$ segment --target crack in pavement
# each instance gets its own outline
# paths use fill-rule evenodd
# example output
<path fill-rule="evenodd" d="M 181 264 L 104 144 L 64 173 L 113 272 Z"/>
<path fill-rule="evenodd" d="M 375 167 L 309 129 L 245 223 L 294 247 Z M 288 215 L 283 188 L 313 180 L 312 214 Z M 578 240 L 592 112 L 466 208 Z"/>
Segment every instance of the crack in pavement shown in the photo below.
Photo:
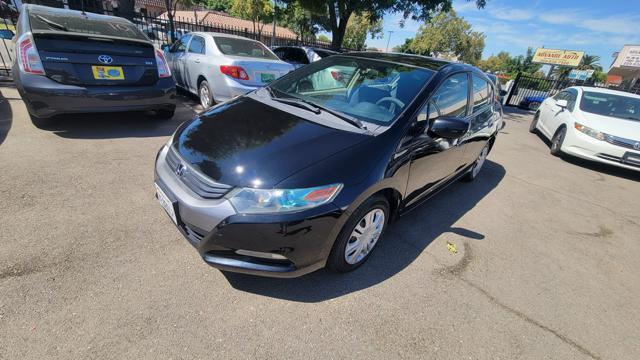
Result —
<path fill-rule="evenodd" d="M 487 298 L 491 303 L 512 314 L 524 321 L 541 329 L 553 335 L 565 343 L 571 346 L 580 352 L 590 357 L 595 360 L 601 360 L 602 358 L 574 340 L 551 328 L 539 322 L 522 312 L 503 303 L 489 292 L 473 282 L 462 277 L 463 274 L 468 268 L 474 258 L 471 246 L 466 242 L 463 243 L 464 253 L 462 259 L 455 264 L 435 270 L 437 274 L 454 277 L 471 287 Z"/>

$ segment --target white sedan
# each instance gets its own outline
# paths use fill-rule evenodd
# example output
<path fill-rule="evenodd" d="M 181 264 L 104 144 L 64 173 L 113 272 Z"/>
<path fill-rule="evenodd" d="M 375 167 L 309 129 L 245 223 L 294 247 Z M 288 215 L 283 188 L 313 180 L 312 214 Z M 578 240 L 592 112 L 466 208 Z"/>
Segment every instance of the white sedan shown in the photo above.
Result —
<path fill-rule="evenodd" d="M 570 87 L 547 99 L 541 104 L 534 117 L 529 130 L 533 133 L 538 132 L 547 138 L 551 140 L 551 153 L 558 156 L 564 154 L 613 165 L 633 170 L 640 171 L 640 96 L 628 93 L 608 89 L 589 87 Z"/>

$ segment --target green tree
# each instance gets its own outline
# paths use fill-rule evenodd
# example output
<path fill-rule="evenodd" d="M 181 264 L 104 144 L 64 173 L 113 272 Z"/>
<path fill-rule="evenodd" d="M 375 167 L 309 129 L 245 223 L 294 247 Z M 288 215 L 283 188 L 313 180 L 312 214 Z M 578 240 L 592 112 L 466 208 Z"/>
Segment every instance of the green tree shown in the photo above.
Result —
<path fill-rule="evenodd" d="M 504 51 L 500 51 L 497 55 L 491 55 L 488 59 L 479 61 L 478 67 L 484 71 L 494 73 L 508 73 L 510 69 L 510 65 L 511 57 L 508 52 Z"/>
<path fill-rule="evenodd" d="M 392 50 L 399 53 L 413 54 L 413 52 L 411 49 L 411 44 L 413 40 L 414 39 L 405 39 L 405 41 L 403 44 L 395 46 Z"/>
<path fill-rule="evenodd" d="M 371 20 L 374 21 L 381 19 L 385 14 L 394 13 L 399 13 L 403 14 L 403 19 L 410 18 L 414 20 L 421 20 L 425 21 L 431 18 L 434 11 L 449 11 L 452 7 L 452 0 L 331 0 L 327 1 L 309 0 L 282 0 L 289 3 L 298 1 L 302 7 L 319 16 L 318 20 L 318 24 L 328 31 L 332 32 L 332 48 L 337 49 L 342 47 L 344 38 L 349 20 L 353 15 L 361 15 L 366 12 L 370 14 Z M 479 8 L 483 8 L 486 4 L 487 0 L 466 0 L 469 1 L 474 1 Z"/>
<path fill-rule="evenodd" d="M 367 35 L 370 35 L 372 39 L 379 38 L 383 35 L 383 30 L 382 19 L 373 19 L 368 13 L 364 13 L 361 15 L 356 15 L 350 18 L 349 22 L 346 29 L 342 46 L 348 49 L 358 50 L 360 51 L 365 49 Z"/>
<path fill-rule="evenodd" d="M 253 32 L 261 35 L 263 28 L 266 23 L 273 21 L 274 9 L 270 0 L 233 0 L 230 10 L 231 15 L 252 21 L 253 25 Z"/>
<path fill-rule="evenodd" d="M 584 55 L 579 66 L 578 65 L 578 69 L 583 70 L 602 70 L 602 66 L 599 64 L 600 58 L 600 57 L 596 55 L 584 54 Z"/>
<path fill-rule="evenodd" d="M 207 8 L 215 11 L 219 11 L 229 13 L 232 5 L 233 4 L 233 0 L 206 0 L 205 5 Z"/>
<path fill-rule="evenodd" d="M 420 54 L 460 60 L 471 64 L 475 64 L 479 62 L 484 48 L 484 34 L 473 31 L 470 24 L 462 18 L 458 17 L 454 10 L 449 10 L 448 12 L 442 11 L 421 26 L 410 45 L 410 49 L 415 53 Z"/>
<path fill-rule="evenodd" d="M 331 39 L 325 35 L 323 34 L 322 34 L 317 37 L 317 40 L 324 42 L 331 42 Z"/>
<path fill-rule="evenodd" d="M 297 34 L 299 34 L 302 40 L 314 38 L 321 28 L 318 24 L 321 20 L 318 16 L 317 12 L 315 13 L 306 8 L 302 7 L 299 1 L 297 0 L 288 2 L 284 8 L 279 7 L 278 16 L 278 23 L 282 26 L 289 28 Z"/>

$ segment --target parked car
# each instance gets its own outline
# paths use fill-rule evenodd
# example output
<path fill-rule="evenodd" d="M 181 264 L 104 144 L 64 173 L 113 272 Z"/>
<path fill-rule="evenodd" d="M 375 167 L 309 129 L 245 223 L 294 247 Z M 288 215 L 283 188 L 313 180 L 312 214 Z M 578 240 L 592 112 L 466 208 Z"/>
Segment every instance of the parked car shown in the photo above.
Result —
<path fill-rule="evenodd" d="M 338 272 L 352 271 L 367 260 L 390 220 L 416 206 L 457 179 L 474 180 L 478 175 L 494 143 L 502 121 L 492 84 L 483 72 L 472 66 L 414 55 L 382 53 L 354 53 L 328 57 L 297 70 L 258 90 L 211 108 L 180 127 L 158 153 L 155 168 L 155 185 L 157 198 L 179 230 L 210 265 L 220 269 L 251 274 L 281 277 L 298 276 L 326 266 Z M 329 73 L 337 67 L 348 68 L 351 76 L 338 87 L 327 88 L 313 82 L 318 73 Z"/>
<path fill-rule="evenodd" d="M 491 80 L 496 90 L 495 96 L 496 95 L 501 104 L 503 103 L 503 97 L 507 95 L 507 92 L 503 89 L 499 80 L 497 76 L 493 74 L 486 73 L 487 77 Z"/>
<path fill-rule="evenodd" d="M 175 109 L 175 84 L 164 56 L 135 25 L 123 18 L 27 4 L 20 15 L 17 32 L 17 57 L 12 70 L 14 80 L 34 123 L 41 125 L 51 121 L 52 116 L 64 113 L 79 113 L 154 110 L 158 118 L 171 118 Z"/>
<path fill-rule="evenodd" d="M 14 31 L 7 29 L 0 29 L 0 70 L 9 70 L 12 65 L 12 61 L 15 57 L 14 50 L 14 44 L 13 39 L 15 35 Z"/>
<path fill-rule="evenodd" d="M 169 48 L 165 48 L 168 60 L 178 86 L 199 96 L 201 104 L 205 109 L 217 102 L 223 102 L 261 87 L 293 70 L 293 66 L 278 59 L 275 54 L 260 42 L 238 36 L 218 33 L 200 32 L 193 32 L 183 36 Z"/>
<path fill-rule="evenodd" d="M 544 101 L 546 97 L 542 96 L 525 96 L 520 102 L 518 107 L 531 110 L 535 112 Z"/>
<path fill-rule="evenodd" d="M 551 141 L 551 153 L 555 155 L 565 154 L 603 163 L 609 164 L 633 170 L 640 171 L 640 95 L 613 90 L 591 87 L 570 87 L 560 92 L 553 97 L 545 100 L 536 113 L 530 127 L 531 132 L 538 132 Z"/>
<path fill-rule="evenodd" d="M 293 65 L 296 69 L 321 59 L 339 53 L 334 51 L 320 48 L 301 46 L 280 46 L 273 48 L 273 52 L 282 60 Z"/>

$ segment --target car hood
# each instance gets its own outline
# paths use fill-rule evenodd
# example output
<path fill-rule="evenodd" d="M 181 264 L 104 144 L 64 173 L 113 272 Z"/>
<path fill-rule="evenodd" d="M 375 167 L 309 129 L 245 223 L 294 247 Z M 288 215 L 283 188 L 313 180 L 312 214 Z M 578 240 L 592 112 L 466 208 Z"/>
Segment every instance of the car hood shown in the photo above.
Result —
<path fill-rule="evenodd" d="M 325 158 L 368 139 L 370 135 L 359 134 L 327 127 L 243 96 L 208 110 L 195 119 L 178 129 L 173 144 L 183 159 L 204 174 L 217 182 L 234 186 L 269 188 L 297 172 L 310 166 Z"/>
<path fill-rule="evenodd" d="M 580 111 L 580 115 L 576 116 L 576 120 L 582 124 L 589 127 L 602 132 L 619 137 L 640 141 L 640 121 L 624 119 L 606 116 Z"/>

